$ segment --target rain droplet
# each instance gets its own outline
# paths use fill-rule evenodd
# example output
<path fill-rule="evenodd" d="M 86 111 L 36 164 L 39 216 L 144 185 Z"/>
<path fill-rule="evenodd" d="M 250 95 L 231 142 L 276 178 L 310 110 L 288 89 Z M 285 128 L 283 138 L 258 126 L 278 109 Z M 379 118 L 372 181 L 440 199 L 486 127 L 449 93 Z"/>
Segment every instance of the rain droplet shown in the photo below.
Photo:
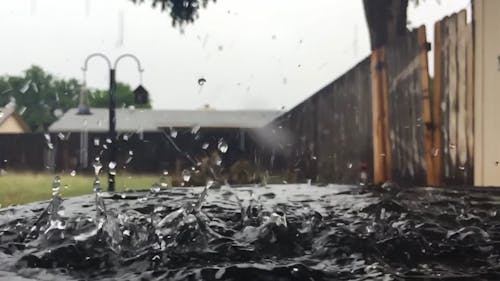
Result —
<path fill-rule="evenodd" d="M 116 162 L 111 161 L 110 163 L 109 161 L 108 168 L 111 169 L 115 169 L 117 165 Z"/>
<path fill-rule="evenodd" d="M 192 127 L 191 132 L 193 134 L 199 133 L 198 132 L 200 129 L 201 128 L 200 125 L 196 125 Z"/>
<path fill-rule="evenodd" d="M 220 152 L 225 153 L 228 151 L 228 144 L 222 139 L 220 139 L 218 143 L 218 148 Z"/>
<path fill-rule="evenodd" d="M 176 138 L 178 134 L 177 130 L 173 129 L 175 128 L 170 128 L 170 135 L 172 138 Z"/>
<path fill-rule="evenodd" d="M 500 161 L 496 161 L 495 164 L 496 167 L 499 167 L 500 165 Z"/>
<path fill-rule="evenodd" d="M 198 79 L 198 83 L 201 87 L 202 86 L 206 83 L 206 79 L 204 78 L 200 78 Z"/>
<path fill-rule="evenodd" d="M 94 192 L 95 193 L 99 195 L 102 191 L 100 184 L 100 181 L 98 177 L 96 176 L 94 180 L 93 186 L 93 190 Z"/>
<path fill-rule="evenodd" d="M 76 171 L 74 170 L 73 169 L 70 173 L 70 174 L 72 177 L 76 176 Z"/>
<path fill-rule="evenodd" d="M 129 155 L 132 156 L 134 155 L 134 152 L 131 150 L 129 150 Z"/>
<path fill-rule="evenodd" d="M 24 106 L 19 110 L 19 114 L 22 115 L 24 114 L 27 109 L 27 108 L 28 107 Z"/>
<path fill-rule="evenodd" d="M 38 91 L 38 87 L 37 84 L 33 82 L 32 84 L 31 82 L 31 85 L 35 93 L 38 93 L 39 89 Z"/>
<path fill-rule="evenodd" d="M 101 162 L 100 163 L 100 158 L 98 157 L 97 156 L 93 164 L 95 174 L 97 177 L 99 173 L 103 166 Z"/>
<path fill-rule="evenodd" d="M 58 196 L 59 194 L 60 187 L 61 183 L 60 177 L 59 176 L 55 176 L 52 183 L 52 196 Z"/>
<path fill-rule="evenodd" d="M 202 149 L 206 150 L 207 148 L 208 150 L 209 144 L 210 143 L 203 143 L 202 145 Z"/>
<path fill-rule="evenodd" d="M 24 94 L 25 93 L 27 92 L 30 86 L 31 82 L 31 80 L 28 80 L 22 87 L 19 91 Z"/>
<path fill-rule="evenodd" d="M 123 140 L 126 141 L 128 141 L 129 137 L 128 134 L 124 134 L 123 136 Z"/>
<path fill-rule="evenodd" d="M 182 177 L 184 181 L 185 182 L 189 182 L 191 177 L 191 172 L 188 170 L 184 169 L 182 172 Z"/>
<path fill-rule="evenodd" d="M 156 183 L 153 183 L 150 189 L 151 193 L 155 194 L 159 192 L 160 192 L 161 188 L 161 185 L 160 184 L 155 182 Z"/>
<path fill-rule="evenodd" d="M 111 142 L 113 141 L 109 138 L 106 138 L 106 142 L 109 144 L 113 143 Z"/>

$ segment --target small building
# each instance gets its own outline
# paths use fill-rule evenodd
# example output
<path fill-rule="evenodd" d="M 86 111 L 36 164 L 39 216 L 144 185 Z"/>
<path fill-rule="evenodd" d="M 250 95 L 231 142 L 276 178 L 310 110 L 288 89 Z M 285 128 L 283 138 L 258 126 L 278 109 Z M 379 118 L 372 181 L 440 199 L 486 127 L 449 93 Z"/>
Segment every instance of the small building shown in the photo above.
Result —
<path fill-rule="evenodd" d="M 474 184 L 481 186 L 500 186 L 500 144 L 498 140 L 500 137 L 500 131 L 498 128 L 500 121 L 500 116 L 497 111 L 500 105 L 500 96 L 498 92 L 500 88 L 500 38 L 497 33 L 500 28 L 500 1 L 496 0 L 474 0 L 473 5 L 474 16 L 475 54 L 475 96 L 474 103 L 475 109 L 474 122 L 475 139 L 474 164 L 475 169 L 474 180 Z"/>
<path fill-rule="evenodd" d="M 15 105 L 8 104 L 6 107 L 0 108 L 0 134 L 18 134 L 27 133 L 31 132 L 30 128 L 19 114 L 15 111 Z"/>
<path fill-rule="evenodd" d="M 261 135 L 258 131 L 281 115 L 282 111 L 250 110 L 216 110 L 212 109 L 190 110 L 161 110 L 116 108 L 116 125 L 118 149 L 117 160 L 119 167 L 139 172 L 156 172 L 163 169 L 174 171 L 191 167 L 205 160 L 220 151 L 221 146 L 227 145 L 229 149 L 224 153 L 219 153 L 226 167 L 241 159 L 246 159 L 253 164 L 260 149 Z M 81 169 L 89 169 L 95 157 L 100 156 L 106 162 L 107 155 L 106 151 L 109 147 L 108 130 L 108 108 L 90 108 L 90 114 L 78 114 L 78 109 L 71 109 L 49 127 L 54 145 L 53 153 L 55 154 L 53 166 L 56 170 Z"/>

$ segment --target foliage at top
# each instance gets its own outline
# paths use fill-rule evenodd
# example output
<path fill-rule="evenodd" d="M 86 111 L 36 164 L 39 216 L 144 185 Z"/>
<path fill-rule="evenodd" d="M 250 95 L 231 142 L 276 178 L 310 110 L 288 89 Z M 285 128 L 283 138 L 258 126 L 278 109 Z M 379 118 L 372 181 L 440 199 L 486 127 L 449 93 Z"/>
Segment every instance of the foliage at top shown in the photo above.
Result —
<path fill-rule="evenodd" d="M 152 8 L 160 7 L 162 11 L 170 11 L 170 15 L 172 19 L 172 25 L 181 27 L 186 24 L 193 23 L 198 17 L 198 11 L 200 7 L 205 8 L 210 1 L 216 2 L 216 0 L 147 0 L 147 1 L 152 3 Z M 137 3 L 142 3 L 146 1 L 146 0 L 131 0 L 132 2 Z"/>
<path fill-rule="evenodd" d="M 7 103 L 15 101 L 17 111 L 23 118 L 33 131 L 44 131 L 65 112 L 72 108 L 76 108 L 79 103 L 80 93 L 84 90 L 88 90 L 88 99 L 90 107 L 108 107 L 108 91 L 97 89 L 84 89 L 83 85 L 75 79 L 61 79 L 46 72 L 40 67 L 33 66 L 24 72 L 24 76 L 4 76 L 0 77 L 0 107 L 4 107 Z M 129 85 L 118 82 L 116 86 L 116 95 L 117 107 L 126 107 L 134 105 L 139 108 L 151 108 L 151 104 L 139 105 L 134 104 L 134 95 Z"/>

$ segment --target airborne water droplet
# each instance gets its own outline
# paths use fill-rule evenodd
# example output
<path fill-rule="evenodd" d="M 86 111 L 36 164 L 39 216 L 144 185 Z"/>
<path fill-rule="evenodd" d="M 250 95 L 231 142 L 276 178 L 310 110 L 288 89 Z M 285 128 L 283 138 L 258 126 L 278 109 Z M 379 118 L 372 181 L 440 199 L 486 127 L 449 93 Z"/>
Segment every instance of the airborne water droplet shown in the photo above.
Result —
<path fill-rule="evenodd" d="M 30 86 L 31 82 L 31 80 L 28 80 L 22 87 L 19 91 L 24 94 L 25 93 L 27 92 Z"/>
<path fill-rule="evenodd" d="M 173 129 L 175 128 L 170 128 L 170 135 L 172 138 L 176 138 L 178 134 L 177 130 Z"/>
<path fill-rule="evenodd" d="M 200 129 L 201 128 L 200 125 L 196 125 L 192 127 L 191 132 L 193 134 L 199 133 L 198 132 Z"/>
<path fill-rule="evenodd" d="M 189 182 L 191 177 L 191 174 L 189 170 L 184 169 L 182 172 L 182 177 L 184 181 L 185 182 Z"/>
<path fill-rule="evenodd" d="M 220 139 L 218 143 L 218 148 L 220 152 L 225 153 L 228 151 L 228 144 L 222 139 Z"/>
<path fill-rule="evenodd" d="M 97 157 L 94 162 L 93 165 L 95 174 L 97 177 L 99 173 L 103 166 L 100 161 L 100 159 L 101 158 Z"/>
<path fill-rule="evenodd" d="M 209 144 L 210 143 L 203 143 L 202 145 L 202 149 L 206 150 L 207 148 L 208 150 Z"/>
<path fill-rule="evenodd" d="M 55 176 L 52 183 L 52 195 L 55 196 L 59 195 L 59 192 L 61 181 L 59 176 Z"/>
<path fill-rule="evenodd" d="M 70 174 L 72 177 L 76 176 L 76 171 L 74 170 L 73 169 L 70 173 Z"/>
<path fill-rule="evenodd" d="M 206 83 L 206 79 L 204 78 L 200 78 L 198 79 L 198 83 L 201 87 L 202 86 Z"/>

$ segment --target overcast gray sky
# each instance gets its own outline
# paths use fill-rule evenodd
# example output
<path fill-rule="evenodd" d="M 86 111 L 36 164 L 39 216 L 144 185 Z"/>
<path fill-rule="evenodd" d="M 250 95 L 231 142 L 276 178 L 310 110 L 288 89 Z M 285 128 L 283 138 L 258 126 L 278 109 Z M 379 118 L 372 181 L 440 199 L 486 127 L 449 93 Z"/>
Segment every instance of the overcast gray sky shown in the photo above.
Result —
<path fill-rule="evenodd" d="M 2 43 L 0 55 L 0 74 L 19 74 L 33 63 L 63 78 L 82 78 L 81 68 L 86 55 L 96 52 L 103 52 L 113 59 L 123 53 L 131 52 L 139 57 L 145 69 L 143 85 L 151 92 L 154 108 L 198 108 L 206 104 L 218 109 L 271 109 L 290 108 L 336 78 L 369 54 L 369 40 L 361 0 L 218 0 L 200 12 L 199 20 L 186 27 L 183 34 L 171 25 L 170 14 L 151 8 L 149 1 L 138 6 L 127 0 L 0 0 L 0 24 L 2 32 Z M 416 8 L 411 5 L 409 15 L 412 26 L 427 24 L 428 34 L 432 40 L 432 23 L 448 14 L 470 6 L 469 0 L 441 0 L 439 5 L 436 0 L 428 0 Z M 91 62 L 87 76 L 88 84 L 93 87 L 108 88 L 108 75 L 104 62 L 97 59 Z M 133 61 L 125 60 L 118 66 L 117 79 L 136 86 L 140 80 Z M 202 86 L 198 85 L 197 80 L 202 77 L 208 81 Z"/>

